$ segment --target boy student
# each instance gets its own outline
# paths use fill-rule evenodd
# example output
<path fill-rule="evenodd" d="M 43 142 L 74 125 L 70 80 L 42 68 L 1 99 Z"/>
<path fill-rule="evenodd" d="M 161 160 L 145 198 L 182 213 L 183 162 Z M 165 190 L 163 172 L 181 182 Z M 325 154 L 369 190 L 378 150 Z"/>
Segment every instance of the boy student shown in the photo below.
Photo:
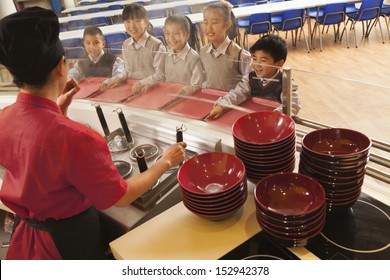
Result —
<path fill-rule="evenodd" d="M 83 43 L 89 59 L 85 59 L 77 61 L 72 69 L 69 70 L 68 78 L 73 78 L 79 82 L 87 77 L 109 77 L 100 86 L 100 90 L 104 90 L 115 87 L 121 84 L 124 75 L 124 63 L 122 59 L 105 51 L 106 42 L 101 29 L 95 26 L 91 26 L 84 29 L 83 39 Z"/>
<path fill-rule="evenodd" d="M 243 77 L 242 81 L 232 90 L 226 95 L 218 99 L 206 119 L 216 119 L 222 115 L 224 109 L 228 108 L 232 105 L 238 105 L 244 102 L 248 97 L 252 96 L 271 99 L 282 103 L 275 111 L 282 111 L 285 101 L 282 90 L 282 72 L 280 68 L 284 65 L 287 57 L 287 46 L 285 41 L 279 36 L 271 34 L 262 37 L 249 49 L 252 56 L 252 65 L 253 71 Z M 292 112 L 295 116 L 301 108 L 297 89 L 299 87 L 292 81 Z"/>

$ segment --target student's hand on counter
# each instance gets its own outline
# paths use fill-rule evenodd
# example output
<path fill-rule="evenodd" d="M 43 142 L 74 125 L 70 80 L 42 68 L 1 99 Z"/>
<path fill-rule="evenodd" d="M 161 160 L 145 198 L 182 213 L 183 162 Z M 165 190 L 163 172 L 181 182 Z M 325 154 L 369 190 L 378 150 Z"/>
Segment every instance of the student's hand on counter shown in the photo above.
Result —
<path fill-rule="evenodd" d="M 101 88 L 99 89 L 103 91 L 107 89 L 116 87 L 121 85 L 122 84 L 122 80 L 119 78 L 117 79 L 116 79 L 108 83 L 102 83 L 100 87 Z"/>
<path fill-rule="evenodd" d="M 170 147 L 165 150 L 162 156 L 159 161 L 164 161 L 168 163 L 169 167 L 170 168 L 177 165 L 185 159 L 185 147 L 187 146 L 185 142 L 180 142 L 170 146 Z"/>
<path fill-rule="evenodd" d="M 143 88 L 143 86 L 139 81 L 135 83 L 132 87 L 132 93 L 135 94 L 140 93 Z"/>
<path fill-rule="evenodd" d="M 223 109 L 222 106 L 218 105 L 214 107 L 206 117 L 205 120 L 210 120 L 219 118 L 222 114 L 223 113 Z"/>
<path fill-rule="evenodd" d="M 80 90 L 80 88 L 77 84 L 77 82 L 73 79 L 69 79 L 66 84 L 63 92 L 57 99 L 57 103 L 61 110 L 64 116 L 65 114 L 66 116 L 67 110 L 72 101 L 73 96 Z"/>

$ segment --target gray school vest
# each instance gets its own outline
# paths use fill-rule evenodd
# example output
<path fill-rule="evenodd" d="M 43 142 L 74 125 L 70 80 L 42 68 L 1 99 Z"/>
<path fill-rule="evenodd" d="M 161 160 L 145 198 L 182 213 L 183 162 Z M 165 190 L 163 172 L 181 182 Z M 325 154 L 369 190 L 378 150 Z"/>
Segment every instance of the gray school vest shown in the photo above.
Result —
<path fill-rule="evenodd" d="M 191 85 L 192 72 L 195 65 L 200 59 L 199 55 L 192 49 L 190 49 L 186 57 L 185 61 L 178 59 L 174 62 L 174 56 L 167 56 L 165 60 L 165 80 L 168 82 L 182 83 L 187 85 Z"/>
<path fill-rule="evenodd" d="M 226 51 L 225 55 L 221 55 L 218 57 L 213 57 L 211 53 L 207 53 L 208 45 L 200 49 L 200 55 L 206 75 L 207 86 L 211 88 L 215 88 L 220 89 L 227 90 L 233 89 L 241 79 L 242 75 L 239 68 L 240 63 L 240 57 L 242 48 L 232 41 L 229 45 Z"/>
<path fill-rule="evenodd" d="M 158 50 L 160 44 L 162 44 L 160 40 L 157 39 L 150 35 L 146 42 L 145 46 L 136 51 L 135 45 L 126 46 L 126 40 L 124 46 L 124 59 L 126 59 L 127 64 L 128 68 L 127 70 L 129 74 L 128 79 L 143 79 L 155 73 L 155 70 L 153 66 L 154 58 L 155 55 Z"/>

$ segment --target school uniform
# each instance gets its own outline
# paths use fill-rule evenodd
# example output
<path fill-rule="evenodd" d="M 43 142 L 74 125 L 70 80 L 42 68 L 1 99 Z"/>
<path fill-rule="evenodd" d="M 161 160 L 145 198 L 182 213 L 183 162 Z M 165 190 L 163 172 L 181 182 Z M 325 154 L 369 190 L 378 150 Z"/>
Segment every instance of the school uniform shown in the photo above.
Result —
<path fill-rule="evenodd" d="M 125 67 L 126 77 L 129 79 L 133 79 L 140 80 L 141 85 L 150 85 L 164 80 L 164 62 L 166 53 L 166 49 L 162 42 L 153 36 L 151 36 L 146 30 L 141 39 L 136 43 L 132 37 L 123 42 L 123 50 L 122 50 Z"/>
<path fill-rule="evenodd" d="M 283 107 L 286 103 L 285 98 L 282 91 L 282 72 L 278 69 L 271 78 L 267 79 L 257 78 L 255 72 L 253 71 L 243 77 L 241 82 L 232 90 L 230 90 L 228 94 L 224 96 L 219 98 L 215 103 L 215 105 L 219 105 L 224 108 L 228 108 L 233 105 L 238 105 L 242 103 L 246 100 L 251 96 L 255 97 L 259 97 L 269 99 L 280 102 L 282 104 L 276 108 L 276 112 L 277 111 L 283 112 Z M 292 79 L 292 111 L 293 115 L 297 114 L 301 108 L 298 92 L 298 87 L 296 83 Z"/>
<path fill-rule="evenodd" d="M 206 81 L 202 87 L 206 87 L 227 90 L 233 89 L 241 79 L 243 75 L 247 74 L 250 70 L 251 61 L 251 57 L 250 53 L 228 38 L 228 36 L 218 49 L 214 49 L 211 43 L 205 46 L 200 49 L 200 55 L 203 66 L 205 70 L 206 77 Z"/>
<path fill-rule="evenodd" d="M 68 78 L 74 78 L 78 82 L 79 82 L 88 77 L 108 77 L 108 79 L 103 82 L 107 84 L 114 80 L 122 77 L 124 73 L 124 63 L 122 59 L 112 54 L 105 52 L 103 49 L 100 54 L 95 59 L 89 55 L 89 59 L 85 59 L 77 61 L 72 69 L 69 70 L 68 74 Z"/>
<path fill-rule="evenodd" d="M 204 71 L 203 66 L 198 53 L 190 47 L 188 42 L 180 52 L 176 54 L 170 49 L 165 60 L 165 66 L 164 70 L 165 76 L 165 81 L 167 82 L 182 83 L 186 85 L 183 89 L 185 93 L 190 93 L 201 87 L 204 80 Z"/>

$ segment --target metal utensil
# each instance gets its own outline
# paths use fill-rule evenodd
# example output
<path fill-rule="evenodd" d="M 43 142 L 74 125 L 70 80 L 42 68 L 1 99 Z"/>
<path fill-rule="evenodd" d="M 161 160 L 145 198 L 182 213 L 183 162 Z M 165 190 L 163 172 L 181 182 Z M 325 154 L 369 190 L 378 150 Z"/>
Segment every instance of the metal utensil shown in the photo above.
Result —
<path fill-rule="evenodd" d="M 95 107 L 95 108 L 100 122 L 104 132 L 105 136 L 109 136 L 110 135 L 110 131 L 109 129 L 105 118 L 101 107 L 99 103 L 95 102 L 97 103 L 91 105 Z"/>

